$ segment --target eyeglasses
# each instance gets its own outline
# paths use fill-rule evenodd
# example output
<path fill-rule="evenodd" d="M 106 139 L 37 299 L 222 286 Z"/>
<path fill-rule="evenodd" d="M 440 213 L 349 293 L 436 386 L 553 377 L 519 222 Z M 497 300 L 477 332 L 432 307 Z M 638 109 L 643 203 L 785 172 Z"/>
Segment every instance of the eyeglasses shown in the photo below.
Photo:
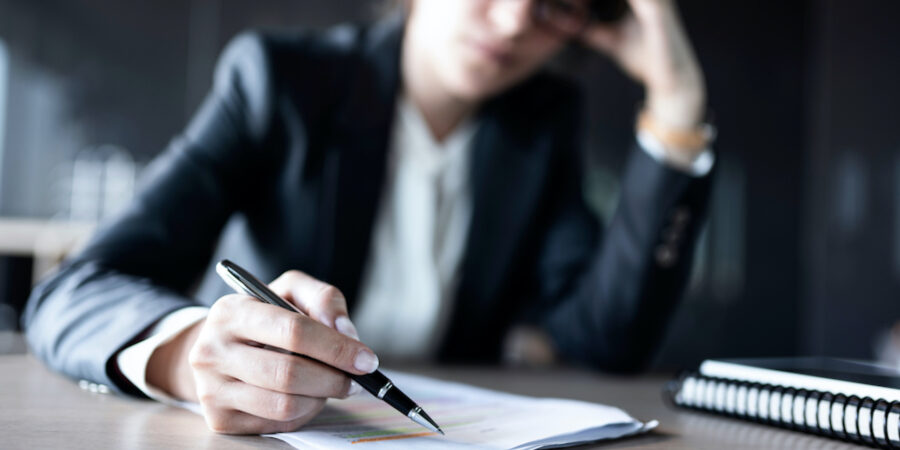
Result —
<path fill-rule="evenodd" d="M 579 34 L 593 21 L 608 23 L 616 22 L 626 15 L 629 9 L 627 0 L 534 0 L 531 7 L 532 18 L 537 25 L 569 37 Z"/>
<path fill-rule="evenodd" d="M 587 26 L 591 19 L 591 0 L 533 0 L 531 12 L 535 24 L 565 36 L 573 36 L 582 32 Z"/>

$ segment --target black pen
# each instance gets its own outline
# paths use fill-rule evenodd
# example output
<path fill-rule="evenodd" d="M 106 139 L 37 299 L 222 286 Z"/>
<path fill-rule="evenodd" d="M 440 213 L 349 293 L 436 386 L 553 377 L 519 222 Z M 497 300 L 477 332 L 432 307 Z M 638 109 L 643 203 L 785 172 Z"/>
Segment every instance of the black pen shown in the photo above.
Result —
<path fill-rule="evenodd" d="M 359 375 L 347 373 L 348 376 L 369 392 L 390 405 L 417 423 L 434 432 L 445 434 L 436 423 L 430 418 L 426 412 L 399 389 L 383 374 L 377 370 L 369 374 Z M 251 274 L 236 264 L 226 259 L 219 262 L 216 266 L 217 273 L 225 282 L 237 292 L 249 295 L 267 303 L 295 312 L 302 314 L 295 306 L 284 300 Z M 291 352 L 296 356 L 309 357 Z"/>

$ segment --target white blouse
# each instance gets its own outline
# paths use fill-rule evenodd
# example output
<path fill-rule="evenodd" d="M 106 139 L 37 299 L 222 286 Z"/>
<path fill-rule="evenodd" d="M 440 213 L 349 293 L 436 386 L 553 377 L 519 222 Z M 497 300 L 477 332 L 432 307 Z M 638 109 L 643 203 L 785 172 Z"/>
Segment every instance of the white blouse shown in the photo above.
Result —
<path fill-rule="evenodd" d="M 478 125 L 467 121 L 441 142 L 435 140 L 422 114 L 407 98 L 401 97 L 398 102 L 389 152 L 387 179 L 374 225 L 372 244 L 357 303 L 350 315 L 359 332 L 361 339 L 383 358 L 426 358 L 433 354 L 448 320 L 472 212 L 470 187 L 467 178 L 473 137 Z"/>

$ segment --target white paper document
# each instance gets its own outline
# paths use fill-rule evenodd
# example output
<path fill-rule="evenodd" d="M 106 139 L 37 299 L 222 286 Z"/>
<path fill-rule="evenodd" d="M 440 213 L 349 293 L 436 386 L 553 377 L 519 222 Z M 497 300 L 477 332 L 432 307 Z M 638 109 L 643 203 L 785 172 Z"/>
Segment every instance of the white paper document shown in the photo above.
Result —
<path fill-rule="evenodd" d="M 616 407 L 570 400 L 537 398 L 509 394 L 413 375 L 385 371 L 392 381 L 423 408 L 441 427 L 447 435 L 443 436 L 424 429 L 388 405 L 365 392 L 346 400 L 330 400 L 320 415 L 299 431 L 267 435 L 287 442 L 296 448 L 349 448 L 361 450 L 368 448 L 394 448 L 404 447 L 420 449 L 460 448 L 529 449 L 568 446 L 594 441 L 619 438 L 647 431 L 657 426 L 657 421 L 642 423 Z"/>

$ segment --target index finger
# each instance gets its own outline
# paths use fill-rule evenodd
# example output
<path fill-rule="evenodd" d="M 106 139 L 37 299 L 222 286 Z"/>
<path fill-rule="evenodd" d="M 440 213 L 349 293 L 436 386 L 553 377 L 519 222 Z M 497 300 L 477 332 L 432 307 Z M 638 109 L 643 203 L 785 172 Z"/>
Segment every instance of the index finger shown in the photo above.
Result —
<path fill-rule="evenodd" d="M 232 333 L 245 339 L 269 345 L 309 357 L 349 373 L 358 374 L 370 373 L 376 370 L 379 364 L 378 358 L 370 348 L 358 341 L 347 336 L 304 315 L 254 300 L 243 304 L 241 314 L 232 315 L 237 319 L 230 325 Z"/>

